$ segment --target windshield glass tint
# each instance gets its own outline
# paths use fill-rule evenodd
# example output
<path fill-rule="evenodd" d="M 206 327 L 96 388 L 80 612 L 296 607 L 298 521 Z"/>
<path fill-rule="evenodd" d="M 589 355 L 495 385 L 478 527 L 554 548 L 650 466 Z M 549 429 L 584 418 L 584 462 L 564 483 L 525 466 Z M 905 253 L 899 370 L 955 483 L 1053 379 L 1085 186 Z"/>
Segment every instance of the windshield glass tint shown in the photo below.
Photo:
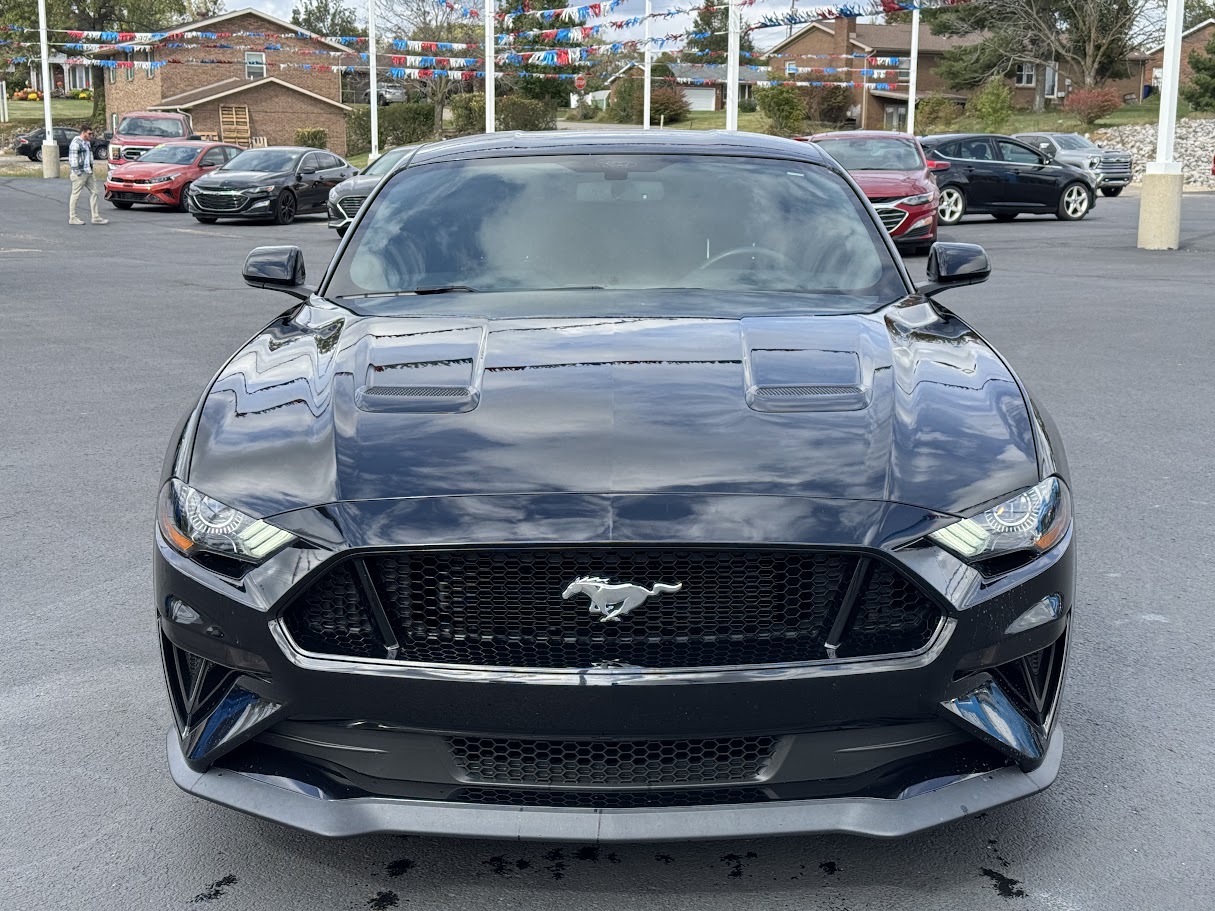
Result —
<path fill-rule="evenodd" d="M 117 133 L 125 135 L 173 138 L 184 138 L 186 135 L 183 123 L 175 119 L 143 117 L 126 117 L 120 122 Z"/>
<path fill-rule="evenodd" d="M 585 155 L 494 159 L 424 165 L 399 172 L 376 200 L 335 269 L 326 293 L 332 297 L 461 287 L 480 292 L 561 289 L 704 289 L 714 291 L 773 291 L 852 296 L 849 307 L 868 307 L 900 297 L 907 292 L 878 231 L 852 191 L 839 177 L 823 167 L 799 161 L 730 158 L 721 156 Z M 434 298 L 420 296 L 397 306 L 420 307 Z"/>
<path fill-rule="evenodd" d="M 160 163 L 180 165 L 187 165 L 193 163 L 199 152 L 199 148 L 186 146 L 159 146 L 142 155 L 139 160 L 142 163 Z"/>
<path fill-rule="evenodd" d="M 1097 148 L 1094 144 L 1080 135 L 1072 134 L 1053 136 L 1054 141 L 1060 148 L 1068 150 L 1083 150 Z"/>
<path fill-rule="evenodd" d="M 826 139 L 816 143 L 849 171 L 868 170 L 918 170 L 924 167 L 917 149 L 912 143 L 900 140 L 883 139 Z"/>
<path fill-rule="evenodd" d="M 303 152 L 279 149 L 244 150 L 219 170 L 236 171 L 269 172 L 294 170 Z"/>
<path fill-rule="evenodd" d="M 410 148 L 399 148 L 386 152 L 361 173 L 368 176 L 382 176 L 390 172 L 405 155 L 413 149 Z"/>

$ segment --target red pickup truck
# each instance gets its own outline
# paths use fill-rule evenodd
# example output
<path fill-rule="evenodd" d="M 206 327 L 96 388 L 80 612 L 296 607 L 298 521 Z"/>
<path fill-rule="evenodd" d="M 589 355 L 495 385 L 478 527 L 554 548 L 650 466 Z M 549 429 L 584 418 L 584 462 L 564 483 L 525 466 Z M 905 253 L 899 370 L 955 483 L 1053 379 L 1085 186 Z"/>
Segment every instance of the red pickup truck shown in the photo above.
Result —
<path fill-rule="evenodd" d="M 123 116 L 109 143 L 109 166 L 111 170 L 127 162 L 135 161 L 145 152 L 163 143 L 176 140 L 199 139 L 194 133 L 188 114 L 162 112 L 132 112 Z"/>

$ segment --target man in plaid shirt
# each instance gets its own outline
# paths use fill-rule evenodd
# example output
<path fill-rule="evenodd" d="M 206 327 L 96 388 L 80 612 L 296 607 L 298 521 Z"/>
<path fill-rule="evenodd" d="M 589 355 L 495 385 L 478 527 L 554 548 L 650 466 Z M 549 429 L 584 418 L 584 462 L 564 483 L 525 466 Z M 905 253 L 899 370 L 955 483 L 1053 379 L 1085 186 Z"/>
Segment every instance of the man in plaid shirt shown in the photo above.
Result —
<path fill-rule="evenodd" d="M 84 223 L 77 215 L 77 206 L 81 192 L 87 190 L 89 194 L 92 224 L 107 225 L 108 221 L 100 216 L 98 208 L 98 190 L 93 171 L 92 128 L 87 124 L 82 127 L 78 136 L 73 139 L 70 145 L 68 158 L 72 184 L 69 206 L 69 225 L 83 225 Z"/>

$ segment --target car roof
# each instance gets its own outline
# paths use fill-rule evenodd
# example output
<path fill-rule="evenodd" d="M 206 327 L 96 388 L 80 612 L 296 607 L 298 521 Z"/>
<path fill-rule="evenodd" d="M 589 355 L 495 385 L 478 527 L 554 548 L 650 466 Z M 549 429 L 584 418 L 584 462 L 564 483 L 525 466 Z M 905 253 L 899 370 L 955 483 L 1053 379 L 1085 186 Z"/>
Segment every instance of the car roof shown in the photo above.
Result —
<path fill-rule="evenodd" d="M 891 131 L 863 130 L 841 130 L 837 131 L 829 131 L 818 133 L 806 137 L 810 142 L 828 138 L 837 139 L 855 138 L 860 139 L 891 139 L 905 141 L 916 138 L 907 133 Z"/>
<path fill-rule="evenodd" d="M 1003 134 L 975 133 L 951 133 L 949 134 L 942 134 L 920 137 L 920 142 L 925 145 L 930 144 L 934 145 L 946 141 L 973 139 L 1014 139 L 1015 137 Z"/>
<path fill-rule="evenodd" d="M 594 131 L 560 130 L 543 132 L 512 131 L 451 139 L 422 146 L 412 159 L 411 164 L 485 157 L 524 155 L 654 153 L 774 157 L 812 162 L 836 170 L 836 163 L 814 145 L 788 139 L 743 132 L 666 130 L 608 130 Z"/>

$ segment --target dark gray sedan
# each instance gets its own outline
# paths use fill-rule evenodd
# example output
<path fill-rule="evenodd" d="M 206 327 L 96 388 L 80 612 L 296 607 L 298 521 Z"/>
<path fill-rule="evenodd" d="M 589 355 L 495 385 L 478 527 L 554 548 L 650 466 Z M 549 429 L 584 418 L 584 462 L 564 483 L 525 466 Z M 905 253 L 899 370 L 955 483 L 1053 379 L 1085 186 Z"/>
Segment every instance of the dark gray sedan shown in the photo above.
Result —
<path fill-rule="evenodd" d="M 417 144 L 394 148 L 384 153 L 360 173 L 344 181 L 329 192 L 328 199 L 329 227 L 335 229 L 339 236 L 343 236 L 363 203 L 382 177 L 390 173 L 411 152 L 421 147 Z"/>

